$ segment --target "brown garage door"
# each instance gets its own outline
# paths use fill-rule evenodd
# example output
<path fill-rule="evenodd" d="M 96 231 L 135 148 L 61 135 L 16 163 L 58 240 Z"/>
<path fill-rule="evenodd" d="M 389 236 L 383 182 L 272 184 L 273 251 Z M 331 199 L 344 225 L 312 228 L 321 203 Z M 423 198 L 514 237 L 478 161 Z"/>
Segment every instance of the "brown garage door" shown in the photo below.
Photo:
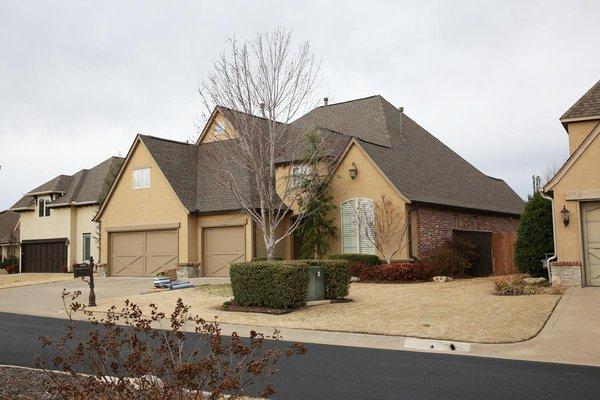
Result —
<path fill-rule="evenodd" d="M 22 272 L 62 272 L 67 266 L 67 250 L 66 239 L 55 239 L 32 241 L 22 241 Z"/>
<path fill-rule="evenodd" d="M 176 230 L 165 230 L 163 231 L 129 232 L 123 233 L 112 233 L 110 237 L 110 250 L 111 274 L 115 276 L 153 276 L 166 270 L 176 268 L 176 264 L 178 260 L 178 235 Z"/>
<path fill-rule="evenodd" d="M 203 229 L 203 249 L 204 255 L 203 260 L 204 272 L 205 276 L 221 277 L 225 277 L 229 276 L 229 265 L 234 262 L 245 261 L 245 231 L 243 226 L 231 226 L 229 227 L 221 227 L 207 228 Z"/>

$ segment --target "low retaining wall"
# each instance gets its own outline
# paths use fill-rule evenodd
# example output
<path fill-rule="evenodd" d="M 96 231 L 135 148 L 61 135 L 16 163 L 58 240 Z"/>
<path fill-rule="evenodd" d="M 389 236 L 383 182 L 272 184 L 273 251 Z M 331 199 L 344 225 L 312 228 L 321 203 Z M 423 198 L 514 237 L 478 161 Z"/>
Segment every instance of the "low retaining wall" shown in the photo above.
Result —
<path fill-rule="evenodd" d="M 581 269 L 581 263 L 577 261 L 559 261 L 551 263 L 551 283 L 554 284 L 569 286 L 582 286 Z"/>

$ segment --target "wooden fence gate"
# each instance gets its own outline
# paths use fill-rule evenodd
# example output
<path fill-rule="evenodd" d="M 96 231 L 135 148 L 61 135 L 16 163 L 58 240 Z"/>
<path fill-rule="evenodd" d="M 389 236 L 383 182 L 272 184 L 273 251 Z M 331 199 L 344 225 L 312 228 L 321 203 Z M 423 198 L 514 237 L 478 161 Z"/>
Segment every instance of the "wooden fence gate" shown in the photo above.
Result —
<path fill-rule="evenodd" d="M 516 232 L 511 232 L 507 233 L 492 233 L 492 248 L 494 271 L 494 275 L 504 275 L 517 273 L 515 262 L 515 246 L 517 237 Z"/>

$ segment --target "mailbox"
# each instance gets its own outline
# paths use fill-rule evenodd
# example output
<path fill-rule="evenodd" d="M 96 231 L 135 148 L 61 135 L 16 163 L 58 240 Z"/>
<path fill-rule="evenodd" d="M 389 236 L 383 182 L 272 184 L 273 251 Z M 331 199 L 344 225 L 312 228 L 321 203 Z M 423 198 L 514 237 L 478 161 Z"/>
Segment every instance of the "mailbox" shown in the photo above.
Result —
<path fill-rule="evenodd" d="M 93 275 L 93 268 L 91 264 L 83 263 L 84 264 L 79 264 L 75 266 L 74 267 L 74 276 L 75 278 L 82 277 L 89 277 Z"/>
<path fill-rule="evenodd" d="M 89 284 L 90 291 L 88 305 L 91 307 L 96 305 L 96 300 L 94 288 L 94 261 L 92 257 L 90 257 L 90 261 L 88 263 L 76 264 L 73 269 L 74 278 L 82 278 L 89 277 L 88 286 Z"/>

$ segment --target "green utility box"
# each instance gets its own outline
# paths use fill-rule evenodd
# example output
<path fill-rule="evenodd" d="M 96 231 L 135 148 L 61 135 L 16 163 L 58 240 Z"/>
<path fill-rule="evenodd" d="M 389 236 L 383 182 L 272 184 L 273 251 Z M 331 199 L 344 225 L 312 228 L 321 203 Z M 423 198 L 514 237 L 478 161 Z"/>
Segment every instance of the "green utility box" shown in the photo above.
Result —
<path fill-rule="evenodd" d="M 325 289 L 324 268 L 320 266 L 309 266 L 309 283 L 308 290 L 307 301 L 325 300 Z"/>

